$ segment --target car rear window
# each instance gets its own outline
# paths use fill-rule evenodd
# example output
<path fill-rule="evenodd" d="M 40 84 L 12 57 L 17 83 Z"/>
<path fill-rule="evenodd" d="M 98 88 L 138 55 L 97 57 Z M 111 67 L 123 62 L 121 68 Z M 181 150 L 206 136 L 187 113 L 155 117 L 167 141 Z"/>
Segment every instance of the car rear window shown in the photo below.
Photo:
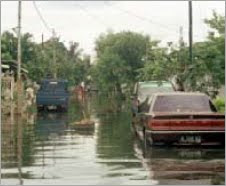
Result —
<path fill-rule="evenodd" d="M 46 82 L 42 84 L 41 89 L 47 91 L 56 91 L 65 90 L 66 88 L 66 87 L 65 83 L 61 82 L 53 81 L 49 81 L 51 82 Z"/>
<path fill-rule="evenodd" d="M 208 97 L 207 96 L 199 95 L 170 95 L 164 96 L 166 95 L 162 96 L 157 96 L 156 100 L 154 104 L 153 111 L 160 112 L 210 112 L 214 110 L 212 109 L 211 108 L 211 102 L 210 102 Z"/>

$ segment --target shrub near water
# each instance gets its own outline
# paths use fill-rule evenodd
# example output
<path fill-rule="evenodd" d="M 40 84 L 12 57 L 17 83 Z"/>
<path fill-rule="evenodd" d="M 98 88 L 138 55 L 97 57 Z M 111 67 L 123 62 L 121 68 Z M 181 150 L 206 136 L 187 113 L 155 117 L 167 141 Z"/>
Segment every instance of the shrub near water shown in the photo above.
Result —
<path fill-rule="evenodd" d="M 217 98 L 213 101 L 214 103 L 214 104 L 219 112 L 224 113 L 225 111 L 225 102 L 224 98 L 220 97 L 222 98 L 219 97 Z"/>

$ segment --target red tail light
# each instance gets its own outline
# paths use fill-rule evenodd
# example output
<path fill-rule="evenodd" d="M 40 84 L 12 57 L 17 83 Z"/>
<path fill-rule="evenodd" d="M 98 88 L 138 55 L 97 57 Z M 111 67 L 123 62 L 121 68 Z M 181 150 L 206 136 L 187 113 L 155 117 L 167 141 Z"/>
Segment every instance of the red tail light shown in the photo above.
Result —
<path fill-rule="evenodd" d="M 170 121 L 164 120 L 157 120 L 153 119 L 149 121 L 148 125 L 151 130 L 170 130 Z"/>
<path fill-rule="evenodd" d="M 152 130 L 211 130 L 225 130 L 225 125 L 224 120 L 213 120 L 209 119 L 203 120 L 176 120 L 170 119 L 172 120 L 151 119 L 148 123 L 148 127 Z"/>

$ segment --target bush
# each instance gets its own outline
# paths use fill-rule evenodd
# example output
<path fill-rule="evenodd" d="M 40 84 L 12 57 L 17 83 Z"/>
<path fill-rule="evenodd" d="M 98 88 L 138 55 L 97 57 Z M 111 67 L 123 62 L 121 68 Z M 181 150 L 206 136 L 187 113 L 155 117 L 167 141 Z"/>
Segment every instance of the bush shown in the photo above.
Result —
<path fill-rule="evenodd" d="M 224 98 L 220 97 L 216 98 L 213 102 L 214 102 L 214 104 L 219 112 L 224 113 L 225 111 L 225 102 Z"/>

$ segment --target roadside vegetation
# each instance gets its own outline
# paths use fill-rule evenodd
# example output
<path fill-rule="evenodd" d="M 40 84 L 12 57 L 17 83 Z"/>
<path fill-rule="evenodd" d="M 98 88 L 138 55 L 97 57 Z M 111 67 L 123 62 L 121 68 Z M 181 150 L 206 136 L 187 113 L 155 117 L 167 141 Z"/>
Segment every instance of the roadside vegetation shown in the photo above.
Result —
<path fill-rule="evenodd" d="M 207 93 L 212 97 L 214 97 L 213 91 L 217 90 L 224 84 L 225 54 L 224 56 L 225 47 L 224 22 L 225 18 L 213 11 L 213 17 L 210 19 L 204 19 L 205 23 L 209 26 L 210 30 L 206 41 L 194 43 L 193 46 L 193 63 L 189 63 L 188 45 L 182 40 L 180 40 L 179 44 L 173 43 L 166 47 L 159 47 L 160 42 L 148 36 L 132 32 L 108 33 L 102 35 L 97 39 L 96 44 L 97 58 L 96 65 L 92 68 L 93 77 L 95 77 L 95 81 L 101 89 L 114 90 L 122 93 L 122 85 L 125 84 L 130 91 L 135 81 L 152 80 L 161 80 L 176 81 L 179 90 L 194 91 L 199 91 Z"/>
<path fill-rule="evenodd" d="M 214 103 L 216 107 L 219 112 L 224 113 L 225 111 L 225 98 L 221 97 L 217 97 L 214 101 Z"/>
<path fill-rule="evenodd" d="M 225 17 L 213 12 L 212 19 L 205 19 L 204 22 L 208 25 L 210 30 L 206 41 L 193 43 L 193 63 L 189 63 L 188 46 L 182 39 L 179 43 L 170 43 L 165 47 L 160 46 L 160 42 L 149 36 L 139 33 L 128 31 L 118 32 L 120 33 L 108 32 L 100 35 L 97 39 L 95 49 L 98 56 L 92 65 L 90 62 L 90 55 L 84 55 L 77 42 L 72 41 L 68 47 L 58 38 L 51 39 L 42 43 L 35 43 L 32 39 L 33 36 L 29 33 L 23 34 L 22 41 L 22 58 L 23 66 L 29 71 L 28 76 L 33 81 L 39 81 L 48 74 L 52 74 L 57 67 L 58 77 L 69 80 L 70 85 L 77 85 L 83 81 L 87 83 L 93 84 L 100 90 L 104 92 L 115 92 L 124 94 L 131 91 L 133 86 L 136 81 L 151 80 L 161 80 L 176 81 L 179 90 L 194 91 L 202 91 L 213 97 L 217 94 L 213 92 L 225 84 L 224 79 L 225 75 L 224 71 L 225 67 L 225 57 L 224 53 L 225 49 Z M 17 39 L 15 34 L 7 31 L 2 34 L 2 60 L 16 60 Z M 53 65 L 53 46 L 56 46 L 56 58 L 57 66 Z"/>
<path fill-rule="evenodd" d="M 90 58 L 88 55 L 82 54 L 82 49 L 79 48 L 79 44 L 75 42 L 70 42 L 68 49 L 64 43 L 60 41 L 60 38 L 52 38 L 42 43 L 35 43 L 32 39 L 33 36 L 29 33 L 25 33 L 22 37 L 22 66 L 28 70 L 28 77 L 33 81 L 38 82 L 49 75 L 52 75 L 56 67 L 57 70 L 57 75 L 59 78 L 68 79 L 71 85 L 77 84 L 83 80 L 87 75 L 90 64 Z M 2 60 L 17 60 L 17 38 L 15 34 L 7 31 L 2 34 L 1 42 L 2 46 Z M 54 65 L 53 60 L 53 47 L 55 47 L 56 55 L 56 65 Z"/>

